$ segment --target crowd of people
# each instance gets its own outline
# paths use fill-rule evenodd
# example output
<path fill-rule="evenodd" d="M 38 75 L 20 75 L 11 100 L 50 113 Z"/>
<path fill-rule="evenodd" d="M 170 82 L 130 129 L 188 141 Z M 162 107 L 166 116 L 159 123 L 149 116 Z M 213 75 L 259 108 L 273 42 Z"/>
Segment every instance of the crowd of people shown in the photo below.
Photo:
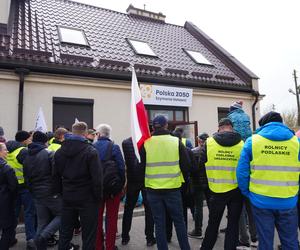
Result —
<path fill-rule="evenodd" d="M 145 244 L 150 247 L 155 245 L 160 250 L 167 250 L 171 239 L 174 225 L 179 245 L 182 250 L 191 250 L 188 238 L 199 238 L 200 250 L 210 250 L 214 248 L 219 233 L 225 232 L 224 250 L 231 250 L 257 247 L 261 250 L 272 250 L 274 242 L 274 229 L 276 228 L 281 242 L 280 249 L 298 250 L 298 199 L 300 164 L 300 148 L 299 140 L 293 131 L 283 124 L 281 114 L 271 111 L 259 119 L 259 128 L 252 134 L 249 116 L 243 111 L 242 102 L 238 101 L 231 104 L 229 115 L 218 122 L 218 131 L 211 136 L 202 132 L 197 138 L 198 144 L 194 149 L 190 140 L 184 137 L 184 129 L 179 127 L 172 131 L 168 131 L 168 121 L 165 116 L 159 115 L 153 119 L 151 137 L 145 141 L 140 150 L 140 162 L 135 154 L 132 138 L 126 138 L 122 143 L 122 151 L 111 139 L 111 126 L 102 123 L 95 129 L 88 129 L 86 122 L 75 122 L 70 131 L 62 127 L 57 128 L 53 133 L 18 131 L 15 136 L 15 140 L 5 140 L 4 131 L 0 126 L 0 228 L 1 232 L 0 249 L 5 250 L 17 244 L 16 231 L 21 209 L 23 207 L 27 250 L 44 250 L 57 244 L 59 250 L 79 249 L 79 246 L 72 243 L 73 236 L 82 233 L 82 250 L 117 250 L 116 241 L 118 216 L 120 201 L 126 195 L 121 232 L 121 245 L 127 245 L 130 241 L 130 233 L 134 208 L 141 192 L 145 211 Z M 208 223 L 204 234 L 203 221 L 203 210 L 206 201 L 209 213 Z M 188 213 L 189 209 L 193 219 L 192 231 L 188 231 Z M 226 210 L 227 227 L 220 230 L 220 224 Z"/>

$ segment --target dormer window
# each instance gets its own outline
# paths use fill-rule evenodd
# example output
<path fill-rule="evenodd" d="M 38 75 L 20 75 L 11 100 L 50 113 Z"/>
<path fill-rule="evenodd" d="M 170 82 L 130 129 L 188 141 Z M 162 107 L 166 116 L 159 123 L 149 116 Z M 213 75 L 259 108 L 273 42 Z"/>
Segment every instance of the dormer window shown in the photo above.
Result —
<path fill-rule="evenodd" d="M 184 50 L 192 60 L 198 64 L 208 65 L 213 66 L 213 64 L 209 61 L 199 52 L 190 50 L 185 50 L 184 48 Z"/>
<path fill-rule="evenodd" d="M 157 56 L 148 44 L 148 43 L 141 41 L 134 40 L 130 39 L 127 39 L 131 46 L 135 52 L 137 54 L 141 55 L 152 56 L 156 57 Z"/>
<path fill-rule="evenodd" d="M 67 43 L 81 45 L 85 46 L 89 46 L 87 39 L 83 30 L 79 29 L 63 27 L 62 26 L 58 26 L 58 28 L 60 40 L 61 43 Z"/>

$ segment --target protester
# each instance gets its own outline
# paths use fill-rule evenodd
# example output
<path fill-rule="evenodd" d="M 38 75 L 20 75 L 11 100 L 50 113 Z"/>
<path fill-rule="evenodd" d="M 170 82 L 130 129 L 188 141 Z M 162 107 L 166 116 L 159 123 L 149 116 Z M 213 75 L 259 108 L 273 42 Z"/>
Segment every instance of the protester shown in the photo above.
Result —
<path fill-rule="evenodd" d="M 4 135 L 4 130 L 0 125 L 0 143 L 5 143 L 6 141 L 6 139 Z"/>
<path fill-rule="evenodd" d="M 185 147 L 189 148 L 187 149 L 192 149 L 193 147 L 193 146 L 190 140 L 184 137 L 184 129 L 181 127 L 177 127 L 173 132 L 173 134 L 177 135 L 176 136 L 181 138 L 181 140 Z"/>
<path fill-rule="evenodd" d="M 52 165 L 54 152 L 48 151 L 47 148 L 47 142 L 48 140 L 47 135 L 37 130 L 33 135 L 33 142 L 28 147 L 28 155 L 23 163 L 25 183 L 33 196 L 37 214 L 38 225 L 35 240 L 35 244 L 38 250 L 43 250 L 47 249 L 47 241 L 59 229 L 62 203 L 60 195 L 54 192 L 54 183 L 52 177 Z"/>
<path fill-rule="evenodd" d="M 262 117 L 259 121 L 260 127 L 252 137 L 247 140 L 243 149 L 237 170 L 237 176 L 239 187 L 244 195 L 250 199 L 253 213 L 257 229 L 259 242 L 258 247 L 260 249 L 269 250 L 273 249 L 274 233 L 274 229 L 276 228 L 281 241 L 282 249 L 298 249 L 298 240 L 297 229 L 298 225 L 297 210 L 297 203 L 299 187 L 299 161 L 300 157 L 299 150 L 299 140 L 289 128 L 282 123 L 282 118 L 279 113 L 271 111 Z"/>
<path fill-rule="evenodd" d="M 55 152 L 54 159 L 55 161 L 53 174 L 56 182 L 54 193 L 62 193 L 63 204 L 61 221 L 59 245 L 58 249 L 61 250 L 71 249 L 70 244 L 73 234 L 74 224 L 77 219 L 77 215 L 79 214 L 82 230 L 82 249 L 95 249 L 95 243 L 97 227 L 97 220 L 99 203 L 102 199 L 102 166 L 97 152 L 95 148 L 87 142 L 86 137 L 88 128 L 86 123 L 79 122 L 72 125 L 72 134 L 65 135 L 65 140 L 60 149 Z"/>
<path fill-rule="evenodd" d="M 11 237 L 14 233 L 15 225 L 15 216 L 14 201 L 15 201 L 18 182 L 13 169 L 6 163 L 6 159 L 8 152 L 5 144 L 0 142 L 0 229 L 2 232 L 0 242 L 0 250 L 8 250 L 10 245 Z"/>
<path fill-rule="evenodd" d="M 54 151 L 56 151 L 60 148 L 63 141 L 64 141 L 64 137 L 68 132 L 69 131 L 62 127 L 60 127 L 56 129 L 54 133 L 54 138 L 55 139 L 51 140 L 51 144 L 48 146 L 48 150 L 56 152 Z"/>
<path fill-rule="evenodd" d="M 188 169 L 184 168 L 189 164 L 188 156 L 185 147 L 177 137 L 171 136 L 169 131 L 167 130 L 168 122 L 164 116 L 160 115 L 153 119 L 153 127 L 154 131 L 152 137 L 147 140 L 146 141 L 141 149 L 141 157 L 142 167 L 145 168 L 145 185 L 147 192 L 147 198 L 150 205 L 155 225 L 155 231 L 158 250 L 167 250 L 168 248 L 166 234 L 165 216 L 167 211 L 169 213 L 174 223 L 179 244 L 182 250 L 189 250 L 190 248 L 187 236 L 186 226 L 184 222 L 180 189 L 183 181 L 183 178 L 188 179 Z"/>
<path fill-rule="evenodd" d="M 27 147 L 31 142 L 31 135 L 26 131 L 18 131 L 15 136 L 15 141 L 8 141 L 6 144 L 9 153 L 7 157 L 7 162 L 15 171 L 18 182 L 17 196 L 15 212 L 16 218 L 15 224 L 15 228 L 17 227 L 19 215 L 20 215 L 21 208 L 23 205 L 24 209 L 25 229 L 27 245 L 27 249 L 35 249 L 34 239 L 35 237 L 35 209 L 33 200 L 32 196 L 24 183 L 23 167 L 23 163 L 28 153 Z M 11 246 L 17 243 L 16 234 L 16 230 L 12 235 L 10 246 Z"/>
<path fill-rule="evenodd" d="M 105 250 L 111 250 L 118 249 L 115 245 L 116 236 L 117 230 L 117 226 L 119 206 L 121 198 L 122 193 L 122 189 L 125 183 L 125 169 L 124 160 L 120 149 L 118 145 L 113 143 L 110 138 L 111 132 L 111 127 L 106 124 L 100 124 L 97 128 L 97 132 L 99 136 L 98 140 L 94 145 L 98 152 L 100 158 L 103 164 L 104 172 L 104 183 L 106 182 L 107 175 L 112 171 L 118 175 L 116 180 L 117 187 L 116 193 L 110 195 L 108 192 L 112 190 L 107 190 L 104 184 L 104 188 L 105 192 L 104 194 L 104 198 L 100 205 L 98 219 L 98 224 L 97 239 L 96 250 L 103 250 L 105 245 Z M 103 222 L 103 218 L 104 208 L 106 208 L 106 218 L 107 222 L 105 224 L 106 226 L 105 243 L 104 245 Z M 105 163 L 107 161 L 113 161 L 114 163 L 108 167 Z"/>
<path fill-rule="evenodd" d="M 203 238 L 202 234 L 203 216 L 203 202 L 204 196 L 208 205 L 210 194 L 205 168 L 201 167 L 195 172 L 191 173 L 191 187 L 193 195 L 194 203 L 194 223 L 195 227 L 192 231 L 188 233 L 188 236 L 194 238 Z M 192 149 L 195 159 L 196 163 L 199 164 L 199 160 L 200 152 L 206 141 L 209 136 L 207 133 L 201 133 L 197 138 L 198 142 L 198 146 Z"/>
<path fill-rule="evenodd" d="M 213 135 L 213 137 L 208 138 L 205 145 L 202 149 L 200 155 L 200 167 L 205 167 L 207 175 L 209 187 L 211 191 L 211 197 L 209 203 L 209 218 L 208 225 L 206 229 L 205 236 L 200 249 L 203 250 L 209 250 L 213 249 L 217 239 L 219 227 L 225 209 L 227 206 L 228 216 L 228 221 L 225 235 L 224 250 L 234 250 L 238 244 L 238 238 L 239 234 L 238 229 L 238 224 L 240 215 L 242 208 L 242 196 L 238 187 L 236 179 L 236 169 L 238 160 L 243 146 L 243 142 L 239 133 L 234 132 L 232 123 L 229 118 L 224 118 L 219 121 L 218 132 Z"/>
<path fill-rule="evenodd" d="M 244 198 L 242 211 L 239 223 L 239 240 L 238 249 L 252 246 L 257 247 L 258 244 L 257 239 L 257 234 L 249 200 L 246 198 Z M 230 107 L 230 112 L 227 117 L 232 121 L 233 125 L 233 130 L 241 135 L 243 141 L 247 141 L 245 140 L 252 135 L 252 131 L 250 125 L 250 119 L 248 115 L 244 112 L 242 107 L 244 102 L 238 101 L 233 103 Z M 250 240 L 248 233 L 248 228 L 250 233 Z"/>
<path fill-rule="evenodd" d="M 132 220 L 133 211 L 139 196 L 140 191 L 142 193 L 142 197 L 145 210 L 145 231 L 147 246 L 153 246 L 156 242 L 154 235 L 154 222 L 152 216 L 151 210 L 147 198 L 146 191 L 144 185 L 144 170 L 139 163 L 137 158 L 135 154 L 132 139 L 131 137 L 126 139 L 122 143 L 122 147 L 124 155 L 126 166 L 127 187 L 126 190 L 126 198 L 123 216 L 122 225 L 122 245 L 127 245 L 130 240 L 129 232 L 130 232 Z"/>

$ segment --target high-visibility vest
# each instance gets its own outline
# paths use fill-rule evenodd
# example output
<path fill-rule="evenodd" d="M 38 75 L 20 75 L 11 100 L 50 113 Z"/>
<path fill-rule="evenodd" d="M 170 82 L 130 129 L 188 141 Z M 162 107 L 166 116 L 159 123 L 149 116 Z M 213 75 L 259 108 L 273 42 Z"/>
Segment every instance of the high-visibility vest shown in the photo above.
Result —
<path fill-rule="evenodd" d="M 146 159 L 145 182 L 145 187 L 153 189 L 175 189 L 181 187 L 183 180 L 179 164 L 179 138 L 169 135 L 160 135 L 158 136 L 153 136 L 146 141 L 144 145 L 146 153 Z"/>
<path fill-rule="evenodd" d="M 250 164 L 251 167 L 250 182 L 249 190 L 254 193 L 270 197 L 279 198 L 288 198 L 297 195 L 299 188 L 299 182 L 300 164 L 298 159 L 299 151 L 299 142 L 297 137 L 293 136 L 290 140 L 280 141 L 273 141 L 265 138 L 259 135 L 252 135 L 252 160 Z"/>
<path fill-rule="evenodd" d="M 56 152 L 61 146 L 61 144 L 56 143 L 52 143 L 52 144 L 48 146 L 48 150 L 51 151 L 52 151 Z"/>
<path fill-rule="evenodd" d="M 7 155 L 7 164 L 13 168 L 15 172 L 19 184 L 23 184 L 24 183 L 23 166 L 22 164 L 18 162 L 17 157 L 21 150 L 25 148 L 26 147 L 20 147 L 15 150 Z"/>
<path fill-rule="evenodd" d="M 50 146 L 53 142 L 55 138 L 56 137 L 52 137 L 48 142 L 48 143 Z"/>
<path fill-rule="evenodd" d="M 182 142 L 184 146 L 186 146 L 187 140 L 186 138 L 182 138 Z"/>
<path fill-rule="evenodd" d="M 207 138 L 207 162 L 205 165 L 208 181 L 209 186 L 210 190 L 216 193 L 222 193 L 230 191 L 238 187 L 236 176 L 236 170 L 242 149 L 244 144 L 242 140 L 237 144 L 233 146 L 223 146 L 217 143 L 213 137 Z"/>

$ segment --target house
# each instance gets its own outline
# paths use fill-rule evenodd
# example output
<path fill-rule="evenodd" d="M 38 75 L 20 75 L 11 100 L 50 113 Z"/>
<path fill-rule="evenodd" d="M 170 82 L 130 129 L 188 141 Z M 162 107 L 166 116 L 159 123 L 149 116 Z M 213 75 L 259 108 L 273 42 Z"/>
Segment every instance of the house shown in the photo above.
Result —
<path fill-rule="evenodd" d="M 39 106 L 43 109 L 49 130 L 61 124 L 69 128 L 76 118 L 87 122 L 89 126 L 94 127 L 100 123 L 109 123 L 113 129 L 113 138 L 119 143 L 130 134 L 130 90 L 132 66 L 135 69 L 149 117 L 151 121 L 158 113 L 168 117 L 172 129 L 178 126 L 185 128 L 186 136 L 193 139 L 198 132 L 216 132 L 218 119 L 225 116 L 231 103 L 237 100 L 243 100 L 245 111 L 250 115 L 254 127 L 259 114 L 258 77 L 225 50 L 190 21 L 181 26 L 165 23 L 165 15 L 129 6 L 125 14 L 68 0 L 2 0 L 0 11 L 0 109 L 1 124 L 10 138 L 19 129 L 33 130 Z"/>

